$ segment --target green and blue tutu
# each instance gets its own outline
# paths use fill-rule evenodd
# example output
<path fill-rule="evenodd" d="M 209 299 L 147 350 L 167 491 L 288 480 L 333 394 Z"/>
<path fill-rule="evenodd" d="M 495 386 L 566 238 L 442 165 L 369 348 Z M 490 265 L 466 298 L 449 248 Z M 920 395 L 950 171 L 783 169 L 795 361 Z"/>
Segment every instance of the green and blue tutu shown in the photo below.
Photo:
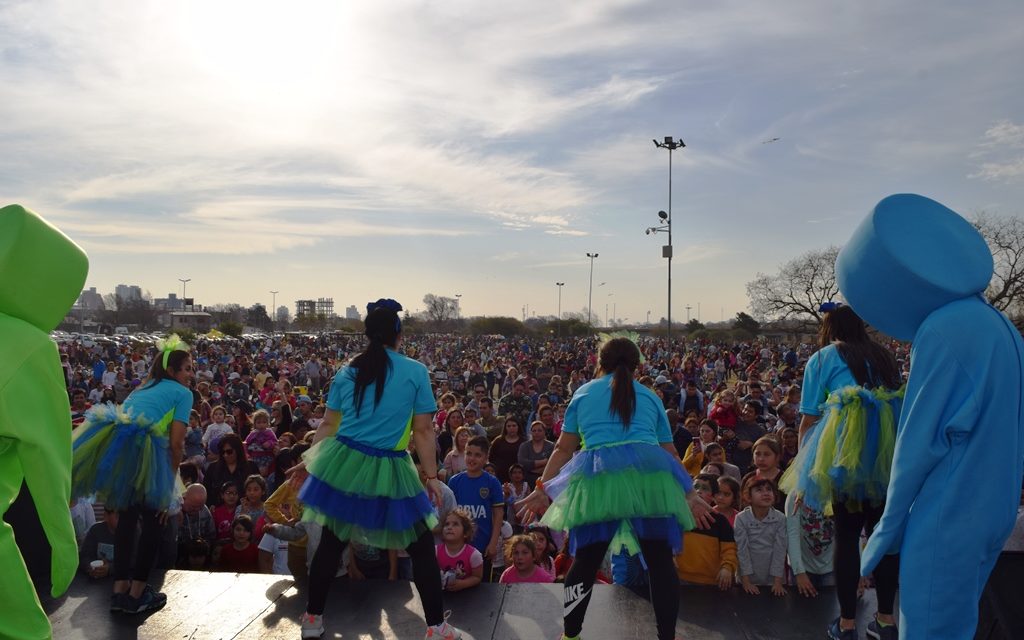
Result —
<path fill-rule="evenodd" d="M 305 458 L 309 475 L 299 492 L 299 499 L 304 505 L 303 520 L 314 521 L 328 528 L 342 541 L 352 541 L 383 549 L 403 549 L 438 524 L 438 518 L 407 452 L 374 448 L 342 436 L 321 442 L 307 453 Z"/>
<path fill-rule="evenodd" d="M 112 404 L 103 404 L 89 409 L 83 423 L 74 430 L 72 436 L 72 497 L 84 497 L 95 494 L 100 502 L 114 510 L 122 510 L 139 505 L 158 510 L 168 509 L 175 492 L 175 474 L 172 468 L 169 447 L 168 427 L 173 418 L 173 410 L 156 423 L 142 416 L 135 416 Z"/>
<path fill-rule="evenodd" d="M 795 494 L 811 509 L 832 515 L 834 501 L 838 501 L 857 512 L 863 504 L 879 506 L 885 501 L 893 460 L 897 425 L 905 388 L 893 391 L 881 387 L 873 390 L 858 386 L 848 386 L 831 393 L 822 407 L 822 417 L 805 436 L 798 454 L 780 480 L 780 489 L 787 494 Z"/>
<path fill-rule="evenodd" d="M 683 533 L 694 528 L 695 521 L 686 501 L 686 494 L 692 490 L 692 481 L 678 459 L 660 446 L 647 443 L 632 442 L 603 446 L 578 452 L 561 470 L 557 476 L 544 483 L 544 490 L 553 501 L 541 521 L 554 530 L 570 531 L 570 553 L 575 554 L 577 549 L 596 543 L 608 543 L 614 554 L 623 549 L 634 555 L 640 552 L 638 541 L 642 539 L 665 540 L 677 554 L 681 549 Z"/>

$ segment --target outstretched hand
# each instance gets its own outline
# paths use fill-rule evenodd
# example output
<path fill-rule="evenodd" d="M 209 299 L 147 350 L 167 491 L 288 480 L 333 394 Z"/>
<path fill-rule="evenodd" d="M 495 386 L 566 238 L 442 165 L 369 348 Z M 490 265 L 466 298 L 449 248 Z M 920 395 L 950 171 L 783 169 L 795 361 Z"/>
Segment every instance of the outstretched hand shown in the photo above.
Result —
<path fill-rule="evenodd" d="M 540 519 L 544 514 L 551 503 L 550 498 L 542 491 L 538 489 L 534 489 L 529 495 L 514 504 L 521 523 L 525 525 Z"/>
<path fill-rule="evenodd" d="M 295 487 L 300 487 L 308 476 L 308 472 L 305 461 L 302 461 L 288 469 L 285 474 L 291 484 Z"/>
<path fill-rule="evenodd" d="M 692 514 L 696 522 L 697 527 L 703 529 L 710 529 L 713 523 L 713 517 L 711 507 L 695 492 L 691 492 L 686 498 Z"/>

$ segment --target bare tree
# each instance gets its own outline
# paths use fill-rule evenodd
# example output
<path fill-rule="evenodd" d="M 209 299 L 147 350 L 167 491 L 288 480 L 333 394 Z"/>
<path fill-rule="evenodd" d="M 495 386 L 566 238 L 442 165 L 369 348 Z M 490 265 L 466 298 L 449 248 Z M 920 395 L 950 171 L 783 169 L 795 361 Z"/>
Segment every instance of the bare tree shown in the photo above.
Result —
<path fill-rule="evenodd" d="M 458 302 L 455 298 L 440 296 L 429 293 L 424 296 L 423 300 L 427 317 L 430 321 L 439 324 L 444 324 L 457 317 L 458 306 Z"/>
<path fill-rule="evenodd" d="M 985 239 L 993 255 L 994 263 L 994 274 L 985 294 L 990 303 L 998 309 L 1013 315 L 1020 311 L 1021 302 L 1024 302 L 1024 220 L 1015 217 L 991 215 L 981 211 L 973 217 L 972 223 Z"/>
<path fill-rule="evenodd" d="M 769 320 L 782 320 L 795 319 L 813 323 L 821 322 L 819 308 L 822 303 L 835 299 L 839 292 L 834 267 L 839 248 L 831 246 L 823 250 L 810 251 L 782 265 L 777 274 L 771 275 L 759 273 L 753 281 L 747 283 L 746 288 L 753 316 Z"/>

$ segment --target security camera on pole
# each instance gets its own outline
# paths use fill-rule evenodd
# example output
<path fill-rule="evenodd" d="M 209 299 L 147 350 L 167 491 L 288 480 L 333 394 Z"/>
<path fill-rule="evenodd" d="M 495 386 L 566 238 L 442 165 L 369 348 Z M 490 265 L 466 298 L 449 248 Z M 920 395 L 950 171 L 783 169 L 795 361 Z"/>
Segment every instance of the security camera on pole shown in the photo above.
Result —
<path fill-rule="evenodd" d="M 671 340 L 672 318 L 671 289 L 671 267 L 673 254 L 672 245 L 672 151 L 687 146 L 680 140 L 676 140 L 671 136 L 666 136 L 662 142 L 654 140 L 655 147 L 669 149 L 669 189 L 668 212 L 659 211 L 658 216 L 663 225 L 647 228 L 645 234 L 664 232 L 668 234 L 668 244 L 663 246 L 663 255 L 668 261 L 668 273 L 667 316 L 668 323 L 667 330 L 667 336 Z"/>

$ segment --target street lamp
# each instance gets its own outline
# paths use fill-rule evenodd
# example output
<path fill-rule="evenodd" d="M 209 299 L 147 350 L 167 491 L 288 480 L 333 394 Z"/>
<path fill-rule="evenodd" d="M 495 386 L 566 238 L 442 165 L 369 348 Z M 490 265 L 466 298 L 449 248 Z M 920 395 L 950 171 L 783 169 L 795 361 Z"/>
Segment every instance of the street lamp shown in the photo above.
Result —
<path fill-rule="evenodd" d="M 192 280 L 189 278 L 183 279 L 179 278 L 178 280 L 182 283 L 182 310 L 184 311 L 185 307 L 186 289 L 186 284 Z"/>
<path fill-rule="evenodd" d="M 456 300 L 456 319 L 459 319 L 461 316 L 461 300 L 462 294 L 456 292 L 455 296 Z"/>
<path fill-rule="evenodd" d="M 271 331 L 273 332 L 275 327 L 276 307 L 276 296 L 279 291 L 268 291 L 273 295 L 272 302 L 272 306 L 270 318 L 271 320 Z"/>
<path fill-rule="evenodd" d="M 555 282 L 558 289 L 558 315 L 557 334 L 559 338 L 561 334 L 561 298 L 562 288 L 565 283 L 563 282 Z"/>
<path fill-rule="evenodd" d="M 673 254 L 672 247 L 672 151 L 687 146 L 680 140 L 674 140 L 672 136 L 665 136 L 662 142 L 654 140 L 655 147 L 669 149 L 669 187 L 668 212 L 659 211 L 659 217 L 664 224 L 659 227 L 652 227 L 647 229 L 647 233 L 668 232 L 668 244 L 663 247 L 663 257 L 668 259 L 667 314 L 668 323 L 667 330 L 667 335 L 670 340 L 672 327 L 671 318 L 671 266 Z"/>
<path fill-rule="evenodd" d="M 592 301 L 593 279 L 593 271 L 594 259 L 598 257 L 599 253 L 588 253 L 585 254 L 590 260 L 590 277 L 589 284 L 588 307 L 588 323 L 592 329 L 593 328 L 592 315 Z"/>

